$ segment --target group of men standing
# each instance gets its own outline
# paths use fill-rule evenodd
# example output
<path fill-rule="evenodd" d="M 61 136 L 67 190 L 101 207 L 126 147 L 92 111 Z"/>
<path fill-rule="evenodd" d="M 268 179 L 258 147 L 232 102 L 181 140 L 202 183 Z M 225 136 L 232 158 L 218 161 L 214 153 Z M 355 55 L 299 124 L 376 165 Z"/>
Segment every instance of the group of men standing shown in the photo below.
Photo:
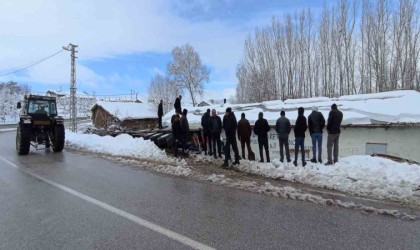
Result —
<path fill-rule="evenodd" d="M 235 160 L 233 164 L 235 165 L 239 164 L 239 155 L 236 138 L 236 133 L 238 125 L 236 118 L 231 108 L 227 108 L 223 120 L 218 116 L 215 109 L 211 111 L 212 113 L 210 117 L 210 109 L 207 109 L 207 112 L 203 115 L 201 120 L 203 141 L 203 149 L 206 155 L 209 153 L 209 155 L 213 155 L 216 160 L 218 157 L 222 158 L 221 149 L 221 143 L 220 136 L 223 128 L 226 136 L 226 143 L 224 149 L 225 158 L 223 167 L 228 167 L 228 160 L 231 159 L 230 152 L 230 147 L 233 148 Z M 215 151 L 217 146 L 217 152 Z"/>
<path fill-rule="evenodd" d="M 245 113 L 241 113 L 241 119 L 238 123 L 234 114 L 230 108 L 227 108 L 223 120 L 222 124 L 217 126 L 218 129 L 216 134 L 211 128 L 210 119 L 217 119 L 216 111 L 213 108 L 212 116 L 209 115 L 210 109 L 203 115 L 201 123 L 203 130 L 203 147 L 206 155 L 207 153 L 207 143 L 209 146 L 209 154 L 215 153 L 215 142 L 220 149 L 220 138 L 221 128 L 225 129 L 226 138 L 224 167 L 228 167 L 228 161 L 230 158 L 230 148 L 231 146 L 235 154 L 234 165 L 239 163 L 239 153 L 236 138 L 236 133 L 241 143 L 242 154 L 242 158 L 246 160 L 245 153 L 245 146 L 247 147 L 249 160 L 254 160 L 255 156 L 251 149 L 250 142 L 252 131 L 257 136 L 260 156 L 260 162 L 264 162 L 264 157 L 263 150 L 264 148 L 266 162 L 270 162 L 268 138 L 268 134 L 270 127 L 262 112 L 259 113 L 257 120 L 252 130 L 250 123 L 245 117 Z M 312 113 L 306 118 L 304 114 L 304 108 L 300 106 L 294 128 L 295 140 L 294 158 L 293 165 L 298 166 L 298 157 L 299 151 L 301 152 L 302 166 L 306 165 L 304 145 L 305 138 L 305 134 L 308 129 L 312 140 L 313 157 L 310 161 L 314 163 L 322 163 L 322 146 L 323 132 L 326 122 L 321 112 L 315 107 L 312 108 Z M 332 104 L 327 123 L 328 139 L 327 144 L 328 160 L 324 165 L 330 165 L 338 162 L 340 128 L 343 117 L 342 112 L 337 109 L 337 104 Z M 289 143 L 289 135 L 291 131 L 291 125 L 289 120 L 285 115 L 285 111 L 282 110 L 276 122 L 275 129 L 278 135 L 280 151 L 280 161 L 284 162 L 285 155 L 287 162 L 291 162 Z M 213 141 L 213 151 L 210 149 Z M 221 156 L 219 150 L 219 158 Z M 218 141 L 215 140 L 217 136 Z"/>
<path fill-rule="evenodd" d="M 204 152 L 217 159 L 222 157 L 221 152 L 221 141 L 220 136 L 223 128 L 226 136 L 226 143 L 224 149 L 225 158 L 223 166 L 228 168 L 228 162 L 231 158 L 230 153 L 232 147 L 234 154 L 234 165 L 239 164 L 240 157 L 236 138 L 236 134 L 241 144 L 242 159 L 246 159 L 245 152 L 245 147 L 247 148 L 249 160 L 255 160 L 255 154 L 253 153 L 250 145 L 252 132 L 257 136 L 258 140 L 260 158 L 260 162 L 264 162 L 264 149 L 266 162 L 270 162 L 268 135 L 270 127 L 262 112 L 258 113 L 258 118 L 252 130 L 251 125 L 242 112 L 240 122 L 237 122 L 235 114 L 229 106 L 226 110 L 223 120 L 218 116 L 215 109 L 212 110 L 208 109 L 201 119 L 202 133 L 202 143 Z M 313 156 L 310 161 L 314 163 L 322 163 L 322 150 L 323 132 L 326 122 L 322 113 L 318 111 L 317 107 L 312 107 L 312 113 L 306 118 L 304 114 L 304 107 L 298 108 L 298 116 L 294 127 L 295 143 L 293 165 L 298 166 L 298 157 L 299 151 L 301 152 L 302 166 L 306 165 L 304 145 L 305 138 L 305 134 L 308 129 L 312 140 L 312 148 Z M 343 117 L 342 112 L 338 110 L 337 105 L 333 104 L 329 113 L 327 124 L 328 137 L 327 138 L 327 148 L 328 160 L 324 165 L 330 165 L 338 162 L 340 128 Z M 187 117 L 188 110 L 184 109 L 181 113 L 181 95 L 175 99 L 174 107 L 177 113 L 172 117 L 172 132 L 174 140 L 174 153 L 177 157 L 177 150 L 180 144 L 184 155 L 188 138 L 190 132 Z M 280 161 L 284 162 L 286 156 L 287 162 L 291 162 L 289 143 L 289 136 L 291 132 L 291 124 L 283 109 L 279 117 L 276 122 L 275 129 L 278 135 L 280 154 Z M 163 128 L 161 120 L 163 115 L 162 99 L 158 107 L 159 124 L 159 128 Z"/>
<path fill-rule="evenodd" d="M 308 128 L 312 141 L 312 150 L 313 156 L 310 161 L 314 163 L 322 163 L 322 147 L 323 131 L 325 127 L 325 119 L 321 112 L 318 111 L 317 107 L 312 107 L 312 113 L 308 116 L 308 120 L 304 115 L 304 108 L 300 107 L 298 110 L 298 116 L 296 120 L 294 129 L 295 139 L 295 150 L 294 148 L 295 157 L 293 163 L 296 167 L 298 164 L 298 157 L 299 151 L 301 152 L 302 162 L 302 166 L 306 165 L 304 148 L 305 134 Z M 343 117 L 342 112 L 337 109 L 337 105 L 333 104 L 329 113 L 327 125 L 328 138 L 327 145 L 328 161 L 324 165 L 330 165 L 338 162 L 339 142 L 339 136 L 341 132 L 340 128 Z M 289 140 L 288 138 L 291 131 L 291 127 L 289 119 L 285 115 L 285 111 L 281 111 L 281 117 L 277 120 L 275 128 L 279 136 L 280 154 L 280 161 L 283 163 L 284 159 L 283 146 L 285 149 L 287 162 L 291 162 L 289 147 Z M 332 156 L 332 150 L 334 147 L 334 153 Z"/>

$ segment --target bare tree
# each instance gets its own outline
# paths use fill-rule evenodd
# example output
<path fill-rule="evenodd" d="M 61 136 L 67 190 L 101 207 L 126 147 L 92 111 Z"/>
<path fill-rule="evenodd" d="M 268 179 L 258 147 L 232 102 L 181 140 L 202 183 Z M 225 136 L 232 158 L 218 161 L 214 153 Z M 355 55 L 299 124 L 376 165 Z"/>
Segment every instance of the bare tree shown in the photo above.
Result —
<path fill-rule="evenodd" d="M 191 97 L 192 102 L 194 107 L 196 105 L 196 94 L 202 95 L 204 87 L 204 83 L 209 81 L 209 69 L 204 65 L 202 65 L 201 60 L 199 55 L 190 44 L 186 44 L 180 47 L 175 47 L 172 51 L 172 61 L 168 65 L 168 71 L 170 76 L 180 89 L 187 89 Z"/>
<path fill-rule="evenodd" d="M 244 55 L 237 68 L 236 74 L 239 82 L 237 86 L 237 100 L 245 102 L 258 102 L 268 100 L 317 96 L 322 95 L 331 97 L 350 94 L 379 92 L 399 88 L 420 90 L 420 40 L 420 19 L 418 0 L 341 0 L 336 4 L 331 6 L 326 4 L 318 17 L 314 17 L 310 9 L 292 14 L 287 14 L 284 19 L 273 17 L 270 25 L 255 29 L 254 33 L 246 38 L 244 46 Z M 359 10 L 359 1 L 363 2 Z"/>
<path fill-rule="evenodd" d="M 163 100 L 163 109 L 164 113 L 166 113 L 173 109 L 173 103 L 176 98 L 179 94 L 178 88 L 175 83 L 168 78 L 158 73 L 151 81 L 148 88 L 149 96 L 149 101 L 155 106 L 157 111 L 160 100 Z"/>

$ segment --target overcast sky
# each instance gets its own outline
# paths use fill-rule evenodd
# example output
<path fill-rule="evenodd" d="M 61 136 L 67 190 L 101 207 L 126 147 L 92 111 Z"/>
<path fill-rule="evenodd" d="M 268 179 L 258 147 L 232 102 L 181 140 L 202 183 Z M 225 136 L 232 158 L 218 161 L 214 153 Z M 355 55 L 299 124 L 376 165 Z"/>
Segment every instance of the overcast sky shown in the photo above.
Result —
<path fill-rule="evenodd" d="M 209 83 L 205 85 L 205 99 L 234 96 L 236 84 L 235 69 L 241 57 L 245 38 L 249 34 L 253 32 L 255 28 L 267 25 L 273 16 L 282 18 L 287 13 L 293 13 L 309 6 L 315 12 L 321 10 L 324 0 L 275 0 L 269 1 L 255 0 L 109 0 L 0 0 L 0 76 L 46 57 L 60 50 L 62 46 L 71 43 L 79 45 L 77 64 L 77 90 L 99 95 L 114 94 L 126 94 L 133 90 L 140 93 L 146 93 L 149 82 L 156 72 L 165 72 L 167 64 L 171 57 L 170 52 L 176 46 L 190 43 L 200 55 L 203 63 L 207 65 L 211 71 Z M 32 86 L 32 90 L 41 92 L 51 89 L 69 90 L 70 68 L 70 54 L 66 51 L 33 67 L 15 74 L 0 77 L 0 81 L 12 80 Z"/>

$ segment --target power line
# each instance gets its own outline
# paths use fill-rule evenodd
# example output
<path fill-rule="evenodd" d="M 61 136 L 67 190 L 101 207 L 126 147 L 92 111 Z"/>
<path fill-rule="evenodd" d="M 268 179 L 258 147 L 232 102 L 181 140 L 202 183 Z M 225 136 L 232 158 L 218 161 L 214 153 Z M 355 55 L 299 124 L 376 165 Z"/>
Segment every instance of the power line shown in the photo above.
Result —
<path fill-rule="evenodd" d="M 96 96 L 106 96 L 104 97 L 109 96 L 130 96 L 130 93 L 126 93 L 128 94 L 104 94 L 100 95 L 96 94 Z"/>
<path fill-rule="evenodd" d="M 62 52 L 63 50 L 63 49 L 51 55 L 36 62 L 22 68 L 8 73 L 2 74 L 0 74 L 0 76 L 4 76 L 8 75 L 13 74 L 26 69 L 34 66 L 54 56 Z"/>

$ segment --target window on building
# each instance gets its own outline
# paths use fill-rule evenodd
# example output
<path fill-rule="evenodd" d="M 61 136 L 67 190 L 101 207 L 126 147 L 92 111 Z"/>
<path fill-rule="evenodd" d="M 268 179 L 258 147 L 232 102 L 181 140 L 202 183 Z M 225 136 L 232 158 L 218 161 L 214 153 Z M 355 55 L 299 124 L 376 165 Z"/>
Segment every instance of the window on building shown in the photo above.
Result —
<path fill-rule="evenodd" d="M 367 155 L 380 154 L 386 154 L 387 152 L 387 144 L 385 143 L 366 143 L 366 153 Z"/>

